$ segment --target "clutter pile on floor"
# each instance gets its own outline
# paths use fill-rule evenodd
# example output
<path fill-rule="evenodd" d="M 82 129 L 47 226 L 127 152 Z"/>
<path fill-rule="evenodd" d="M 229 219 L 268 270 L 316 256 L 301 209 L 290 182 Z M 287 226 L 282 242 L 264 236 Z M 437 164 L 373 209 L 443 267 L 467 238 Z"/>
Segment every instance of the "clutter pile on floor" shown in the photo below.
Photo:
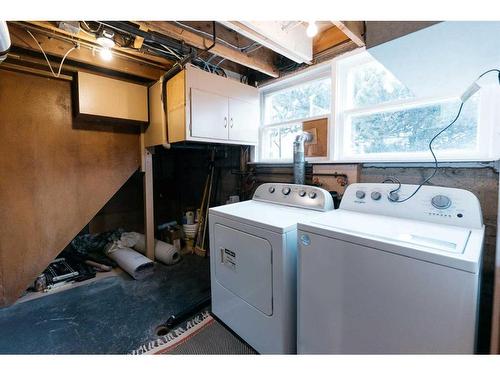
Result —
<path fill-rule="evenodd" d="M 137 280 L 143 279 L 151 275 L 154 270 L 154 262 L 144 255 L 146 248 L 144 235 L 136 232 L 125 232 L 122 228 L 111 231 L 95 234 L 85 234 L 77 236 L 71 243 L 45 270 L 34 282 L 28 290 L 40 292 L 48 292 L 66 285 L 94 278 L 97 272 L 108 272 L 118 266 Z M 167 265 L 174 264 L 180 260 L 180 255 L 177 247 L 162 241 L 155 240 L 155 259 Z"/>

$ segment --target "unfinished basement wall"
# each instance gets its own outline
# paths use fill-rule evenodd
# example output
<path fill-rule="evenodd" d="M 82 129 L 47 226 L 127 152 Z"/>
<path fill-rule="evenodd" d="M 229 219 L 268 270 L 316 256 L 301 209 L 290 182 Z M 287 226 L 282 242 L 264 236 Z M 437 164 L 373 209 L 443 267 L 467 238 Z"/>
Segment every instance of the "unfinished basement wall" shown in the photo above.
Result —
<path fill-rule="evenodd" d="M 0 307 L 13 303 L 56 256 L 89 222 L 92 218 L 139 167 L 140 163 L 138 128 L 128 126 L 109 124 L 100 124 L 73 119 L 71 97 L 71 82 L 0 69 L 0 253 Z"/>
<path fill-rule="evenodd" d="M 478 340 L 478 349 L 480 353 L 489 353 L 493 296 L 497 223 L 499 176 L 497 171 L 490 167 L 480 168 L 442 167 L 431 181 L 433 185 L 464 189 L 472 192 L 478 197 L 482 210 L 484 223 L 486 228 L 485 243 L 483 258 L 483 267 Z M 397 176 L 402 183 L 413 184 L 418 184 L 432 172 L 432 168 L 418 167 L 395 168 L 390 166 L 386 167 L 371 167 L 367 165 L 362 165 L 358 182 L 382 182 L 387 176 Z M 250 168 L 256 182 L 255 187 L 266 182 L 278 182 L 293 183 L 293 170 L 291 165 L 270 166 L 263 164 L 252 164 Z M 307 183 L 311 183 L 311 172 L 309 168 L 307 175 Z"/>
<path fill-rule="evenodd" d="M 88 229 L 89 233 L 99 233 L 114 230 L 118 228 L 122 228 L 126 231 L 132 231 L 144 233 L 143 173 L 137 170 L 122 186 L 104 206 L 89 223 Z"/>
<path fill-rule="evenodd" d="M 191 145 L 187 144 L 167 150 L 158 146 L 153 157 L 153 175 L 155 207 L 155 222 L 159 224 L 174 220 L 180 221 L 186 209 L 195 210 L 199 208 L 203 193 L 204 186 L 208 175 L 212 151 L 215 150 L 214 157 L 214 181 L 212 188 L 211 206 L 216 206 L 224 204 L 230 195 L 240 195 L 239 177 L 236 173 L 239 167 L 240 147 L 225 145 Z"/>
<path fill-rule="evenodd" d="M 194 210 L 199 207 L 202 197 L 204 185 L 206 181 L 212 150 L 215 150 L 215 160 L 214 181 L 212 192 L 211 206 L 224 205 L 230 195 L 240 195 L 240 177 L 238 173 L 241 150 L 240 146 L 209 144 L 174 144 L 171 149 L 155 147 L 153 157 L 153 186 L 155 226 L 172 221 L 182 222 L 182 216 L 186 210 Z M 137 172 L 130 178 L 89 223 L 89 232 L 96 233 L 122 228 L 128 231 L 136 231 L 144 233 L 143 184 L 141 173 Z"/>

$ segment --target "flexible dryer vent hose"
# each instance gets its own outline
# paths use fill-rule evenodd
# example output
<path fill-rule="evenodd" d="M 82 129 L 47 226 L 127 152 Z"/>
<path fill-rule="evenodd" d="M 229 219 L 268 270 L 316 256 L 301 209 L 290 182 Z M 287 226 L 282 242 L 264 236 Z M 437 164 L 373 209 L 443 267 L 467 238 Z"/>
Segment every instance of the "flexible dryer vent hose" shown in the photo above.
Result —
<path fill-rule="evenodd" d="M 304 146 L 305 142 L 311 141 L 313 137 L 310 133 L 304 132 L 296 136 L 293 146 L 293 159 L 294 181 L 295 184 L 305 184 L 305 163 Z"/>

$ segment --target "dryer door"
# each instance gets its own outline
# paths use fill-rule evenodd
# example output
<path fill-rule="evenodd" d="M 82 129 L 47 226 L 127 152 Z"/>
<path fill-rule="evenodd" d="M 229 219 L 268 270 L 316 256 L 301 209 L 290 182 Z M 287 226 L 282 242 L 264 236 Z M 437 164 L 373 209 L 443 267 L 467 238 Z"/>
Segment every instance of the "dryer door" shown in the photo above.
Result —
<path fill-rule="evenodd" d="M 218 283 L 266 315 L 272 315 L 273 310 L 272 301 L 273 297 L 272 288 L 272 246 L 268 240 L 217 223 L 214 227 L 215 247 L 212 251 L 211 256 L 216 258 L 215 262 L 215 276 Z"/>

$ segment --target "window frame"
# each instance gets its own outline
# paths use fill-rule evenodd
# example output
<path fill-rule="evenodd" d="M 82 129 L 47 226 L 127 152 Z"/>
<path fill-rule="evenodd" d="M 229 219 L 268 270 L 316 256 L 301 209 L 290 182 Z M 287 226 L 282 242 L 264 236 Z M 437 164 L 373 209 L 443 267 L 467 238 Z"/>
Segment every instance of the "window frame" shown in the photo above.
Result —
<path fill-rule="evenodd" d="M 292 75 L 282 80 L 263 86 L 260 90 L 260 101 L 261 111 L 260 115 L 259 140 L 255 154 L 258 163 L 290 163 L 292 159 L 267 159 L 263 158 L 261 145 L 263 129 L 270 127 L 278 127 L 288 124 L 323 118 L 328 118 L 328 144 L 326 157 L 305 157 L 308 162 L 319 164 L 324 163 L 343 163 L 386 162 L 390 163 L 411 162 L 434 162 L 432 156 L 428 149 L 421 152 L 378 153 L 359 155 L 346 153 L 346 127 L 349 126 L 348 116 L 374 113 L 411 108 L 459 99 L 458 97 L 411 98 L 358 108 L 344 109 L 344 102 L 346 98 L 347 63 L 346 59 L 359 57 L 358 62 L 371 61 L 370 55 L 360 56 L 367 51 L 364 47 L 346 53 L 331 60 Z M 323 115 L 273 124 L 265 125 L 265 95 L 307 82 L 327 77 L 331 77 L 331 112 L 327 115 Z M 478 140 L 476 149 L 467 152 L 459 151 L 436 150 L 436 156 L 440 162 L 492 161 L 500 158 L 500 126 L 495 126 L 496 119 L 500 119 L 500 108 L 497 104 L 500 98 L 500 87 L 496 85 L 489 85 L 481 88 L 479 92 L 480 97 L 478 104 L 479 117 L 477 127 Z"/>
<path fill-rule="evenodd" d="M 258 156 L 257 162 L 262 163 L 274 164 L 281 163 L 290 163 L 294 159 L 264 159 L 262 153 L 262 136 L 265 129 L 275 127 L 281 127 L 286 125 L 325 118 L 327 118 L 329 139 L 327 150 L 327 156 L 323 157 L 311 157 L 305 158 L 310 162 L 320 162 L 331 161 L 330 145 L 331 133 L 331 121 L 333 110 L 333 103 L 330 104 L 330 113 L 326 114 L 302 118 L 275 123 L 265 124 L 265 96 L 271 94 L 284 90 L 288 88 L 323 79 L 330 78 L 331 86 L 331 95 L 333 95 L 333 79 L 331 75 L 331 62 L 326 62 L 300 72 L 293 74 L 285 78 L 261 87 L 259 94 L 260 106 L 261 109 L 260 114 L 259 140 L 255 154 Z"/>
<path fill-rule="evenodd" d="M 428 149 L 420 152 L 377 153 L 360 155 L 350 154 L 347 150 L 347 141 L 346 134 L 350 125 L 347 117 L 357 115 L 363 115 L 414 108 L 459 99 L 458 97 L 449 96 L 445 97 L 410 98 L 357 108 L 344 109 L 344 103 L 347 99 L 347 79 L 346 58 L 358 58 L 357 63 L 369 62 L 371 59 L 369 55 L 359 56 L 367 51 L 362 48 L 332 60 L 332 68 L 335 79 L 335 94 L 337 98 L 333 103 L 336 123 L 334 140 L 330 145 L 335 151 L 332 161 L 339 162 L 430 162 L 435 161 Z M 476 150 L 465 152 L 440 150 L 435 151 L 438 161 L 448 162 L 457 161 L 477 161 L 496 160 L 492 155 L 493 146 L 492 137 L 492 125 L 494 118 L 491 112 L 493 99 L 490 91 L 485 86 L 479 93 L 481 97 L 478 103 L 479 117 L 477 127 L 478 138 Z"/>

